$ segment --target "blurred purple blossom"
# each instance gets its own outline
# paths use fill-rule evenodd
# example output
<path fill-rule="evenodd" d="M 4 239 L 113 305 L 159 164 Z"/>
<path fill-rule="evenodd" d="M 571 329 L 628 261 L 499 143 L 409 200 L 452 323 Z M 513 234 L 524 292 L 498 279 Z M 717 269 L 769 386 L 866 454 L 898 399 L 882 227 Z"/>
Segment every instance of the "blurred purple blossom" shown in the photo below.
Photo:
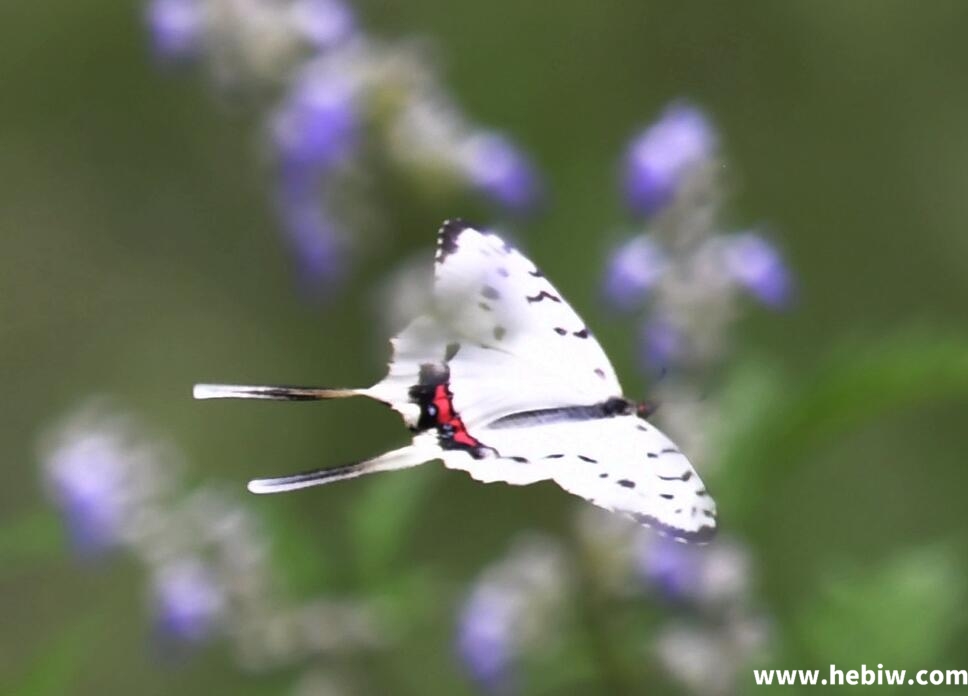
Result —
<path fill-rule="evenodd" d="M 681 181 L 691 168 L 713 157 L 717 147 L 717 135 L 706 117 L 699 109 L 684 103 L 677 103 L 668 107 L 656 122 L 636 138 L 630 146 L 625 163 L 624 184 L 627 203 L 634 212 L 651 216 L 672 200 Z"/>
<path fill-rule="evenodd" d="M 657 590 L 665 599 L 673 601 L 682 601 L 694 595 L 700 579 L 699 574 L 701 570 L 699 555 L 703 550 L 663 537 L 651 536 L 647 538 L 643 537 L 636 555 L 636 569 L 640 577 Z"/>
<path fill-rule="evenodd" d="M 353 85 L 339 77 L 311 69 L 306 71 L 296 80 L 272 119 L 271 132 L 283 178 L 307 176 L 308 172 L 323 172 L 345 160 L 355 149 L 358 133 L 358 123 Z M 299 186 L 305 182 L 298 180 Z"/>
<path fill-rule="evenodd" d="M 464 167 L 471 184 L 499 205 L 512 212 L 521 213 L 533 208 L 540 198 L 540 186 L 537 174 L 528 158 L 508 139 L 502 135 L 490 132 L 483 132 L 472 135 L 465 144 Z"/>
<path fill-rule="evenodd" d="M 289 187 L 280 188 L 277 200 L 278 212 L 287 244 L 296 269 L 297 278 L 303 290 L 310 296 L 322 296 L 341 278 L 345 261 L 339 229 L 326 213 L 319 195 L 314 188 L 301 188 L 290 183 Z"/>
<path fill-rule="evenodd" d="M 782 308 L 790 303 L 792 292 L 792 284 L 790 273 L 779 252 L 767 239 L 755 233 L 748 232 L 730 237 L 725 250 L 725 262 L 730 275 L 756 298 L 766 305 L 776 308 Z"/>
<path fill-rule="evenodd" d="M 104 433 L 91 433 L 65 445 L 53 453 L 47 461 L 47 480 L 51 496 L 61 510 L 75 549 L 84 556 L 96 556 L 118 543 L 124 518 L 124 488 L 126 484 L 124 459 L 125 454 L 114 438 Z"/>
<path fill-rule="evenodd" d="M 505 557 L 488 567 L 474 585 L 459 615 L 457 623 L 456 651 L 467 672 L 482 689 L 493 694 L 514 693 L 517 685 L 515 667 L 520 656 L 530 649 L 547 644 L 555 619 L 560 613 L 567 580 L 562 551 L 554 541 L 539 535 L 526 535 L 517 540 Z"/>
<path fill-rule="evenodd" d="M 200 0 L 150 0 L 146 12 L 146 21 L 150 34 L 153 53 L 160 60 L 167 62 L 176 62 L 185 61 L 196 57 L 201 49 L 205 20 L 204 8 Z"/>
<path fill-rule="evenodd" d="M 738 606 L 746 603 L 752 582 L 752 574 L 750 554 L 746 546 L 733 539 L 725 538 L 710 546 L 695 546 L 683 544 L 664 537 L 643 534 L 638 537 L 634 550 L 635 566 L 638 576 L 666 600 L 704 605 L 708 608 Z"/>
<path fill-rule="evenodd" d="M 339 277 L 342 263 L 339 228 L 324 208 L 325 190 L 328 176 L 354 152 L 358 136 L 358 126 L 352 86 L 343 79 L 313 70 L 307 70 L 299 78 L 276 113 L 273 122 L 272 134 L 278 160 L 277 207 L 285 236 L 295 262 L 301 284 L 311 295 L 319 295 L 330 288 Z"/>
<path fill-rule="evenodd" d="M 679 360 L 687 347 L 687 336 L 670 318 L 655 314 L 643 324 L 640 336 L 641 356 L 642 364 L 651 371 L 661 373 Z"/>
<path fill-rule="evenodd" d="M 157 497 L 164 489 L 175 467 L 162 465 L 158 460 L 160 449 L 157 444 L 140 438 L 133 422 L 122 414 L 107 411 L 101 402 L 92 402 L 71 416 L 65 423 L 45 436 L 41 445 L 46 489 L 52 501 L 60 510 L 75 550 L 83 556 L 97 557 L 123 541 L 125 534 L 131 533 L 133 517 L 140 506 Z"/>
<path fill-rule="evenodd" d="M 639 235 L 630 239 L 614 250 L 607 264 L 604 285 L 604 296 L 611 306 L 622 311 L 630 311 L 642 303 L 650 290 L 660 277 L 665 267 L 665 255 L 662 249 L 649 235 Z"/>
<path fill-rule="evenodd" d="M 198 559 L 184 558 L 169 563 L 158 568 L 153 579 L 153 607 L 156 627 L 163 638 L 181 643 L 199 643 L 210 637 L 215 631 L 225 603 L 224 591 L 219 585 L 210 569 Z"/>
<path fill-rule="evenodd" d="M 457 646 L 458 656 L 473 680 L 489 693 L 499 694 L 511 691 L 511 670 L 516 650 L 517 603 L 498 586 L 487 584 L 477 586 L 461 612 L 458 621 Z"/>
<path fill-rule="evenodd" d="M 357 28 L 356 18 L 351 8 L 340 0 L 296 0 L 291 7 L 291 15 L 296 28 L 319 50 L 329 49 L 353 35 Z"/>

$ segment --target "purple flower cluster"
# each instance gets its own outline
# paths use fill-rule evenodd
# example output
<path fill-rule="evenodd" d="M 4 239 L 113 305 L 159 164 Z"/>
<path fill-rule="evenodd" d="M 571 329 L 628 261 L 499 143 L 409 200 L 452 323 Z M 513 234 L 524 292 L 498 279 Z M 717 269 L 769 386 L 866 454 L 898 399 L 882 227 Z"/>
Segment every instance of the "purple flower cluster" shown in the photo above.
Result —
<path fill-rule="evenodd" d="M 779 251 L 766 238 L 753 232 L 722 234 L 716 227 L 716 205 L 720 197 L 718 182 L 718 137 L 709 119 L 695 107 L 678 102 L 665 110 L 657 122 L 633 140 L 625 159 L 625 190 L 628 207 L 647 220 L 641 232 L 618 245 L 607 263 L 602 294 L 611 307 L 625 312 L 647 308 L 640 345 L 644 363 L 651 369 L 662 371 L 672 366 L 690 368 L 712 364 L 724 350 L 723 332 L 730 317 L 735 316 L 734 297 L 740 291 L 777 310 L 788 306 L 792 296 L 792 277 Z"/>
<path fill-rule="evenodd" d="M 530 536 L 519 540 L 505 557 L 488 568 L 474 585 L 458 616 L 456 643 L 457 655 L 469 677 L 487 693 L 496 694 L 514 693 L 518 684 L 516 669 L 521 653 L 530 647 L 541 636 L 545 635 L 553 618 L 560 610 L 566 580 L 562 565 L 561 551 L 553 541 L 537 536 Z"/>
<path fill-rule="evenodd" d="M 236 2 L 228 12 L 214 0 L 148 0 L 147 24 L 155 54 L 165 62 L 193 62 L 209 67 L 218 87 L 280 97 L 264 115 L 275 168 L 274 201 L 286 245 L 290 249 L 302 286 L 313 295 L 325 295 L 344 274 L 353 229 L 380 217 L 372 204 L 362 209 L 353 199 L 360 190 L 369 191 L 378 168 L 367 166 L 374 157 L 403 169 L 403 173 L 433 192 L 471 189 L 503 212 L 516 216 L 533 211 L 541 193 L 539 178 L 529 158 L 504 135 L 471 126 L 440 85 L 425 56 L 409 46 L 387 44 L 369 37 L 361 28 L 353 11 L 343 0 L 283 0 L 276 3 Z M 380 149 L 361 147 L 374 142 Z M 250 102 L 264 105 L 262 97 Z"/>
<path fill-rule="evenodd" d="M 489 693 L 500 694 L 511 690 L 512 671 L 516 649 L 516 624 L 518 608 L 501 587 L 482 586 L 475 589 L 459 614 L 456 647 L 458 656 L 472 680 Z"/>
<path fill-rule="evenodd" d="M 138 510 L 159 500 L 168 488 L 174 466 L 162 457 L 160 449 L 141 435 L 137 424 L 129 418 L 112 410 L 105 402 L 91 402 L 44 437 L 42 452 L 44 479 L 49 498 L 60 511 L 75 551 L 83 557 L 97 557 L 124 543 Z"/>
<path fill-rule="evenodd" d="M 735 540 L 721 539 L 707 547 L 688 546 L 665 539 L 642 534 L 637 538 L 635 562 L 637 572 L 647 588 L 665 602 L 687 607 L 693 621 L 671 621 L 657 631 L 653 648 L 659 662 L 670 676 L 691 692 L 699 694 L 731 693 L 749 662 L 763 653 L 768 643 L 769 628 L 767 620 L 753 600 L 751 560 L 747 548 Z"/>
<path fill-rule="evenodd" d="M 276 202 L 284 235 L 296 264 L 300 281 L 310 294 L 325 289 L 339 278 L 342 237 L 339 228 L 322 200 L 328 177 L 354 155 L 359 139 L 359 125 L 353 85 L 338 76 L 310 69 L 305 71 L 296 81 L 273 116 L 271 132 L 278 170 Z"/>
<path fill-rule="evenodd" d="M 171 446 L 147 435 L 137 419 L 98 399 L 80 409 L 45 435 L 40 446 L 44 483 L 51 502 L 60 511 L 76 551 L 86 559 L 103 559 L 107 551 L 125 551 L 142 565 L 148 580 L 148 607 L 155 636 L 167 651 L 196 648 L 217 637 L 231 640 L 245 668 L 285 665 L 310 655 L 372 649 L 381 646 L 381 629 L 370 607 L 360 601 L 312 601 L 294 606 L 283 598 L 274 575 L 265 532 L 239 500 L 207 485 L 186 494 L 177 484 L 181 458 Z"/>

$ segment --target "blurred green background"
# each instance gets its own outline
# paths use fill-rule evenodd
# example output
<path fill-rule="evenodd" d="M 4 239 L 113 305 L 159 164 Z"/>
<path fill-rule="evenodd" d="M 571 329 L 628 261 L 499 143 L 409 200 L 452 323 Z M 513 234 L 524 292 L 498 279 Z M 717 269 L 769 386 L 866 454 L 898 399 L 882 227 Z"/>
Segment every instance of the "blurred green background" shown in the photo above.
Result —
<path fill-rule="evenodd" d="M 471 118 L 511 132 L 532 155 L 547 178 L 552 200 L 546 214 L 519 228 L 529 253 L 596 330 L 631 396 L 647 390 L 633 361 L 633 327 L 604 316 L 596 293 L 608 247 L 629 224 L 620 206 L 616 165 L 629 137 L 673 98 L 685 96 L 703 106 L 721 128 L 733 191 L 727 223 L 768 225 L 798 277 L 801 301 L 791 313 L 751 312 L 736 331 L 735 365 L 783 373 L 782 402 L 729 401 L 736 408 L 760 413 L 813 397 L 792 422 L 775 425 L 776 442 L 800 426 L 813 444 L 795 456 L 753 438 L 746 475 L 742 446 L 728 456 L 737 481 L 720 504 L 723 528 L 743 534 L 756 555 L 763 600 L 781 626 L 825 621 L 820 612 L 802 613 L 841 575 L 879 568 L 897 555 L 940 543 L 956 569 L 968 547 L 965 330 L 968 313 L 968 88 L 968 5 L 962 2 L 601 2 L 517 3 L 356 2 L 364 26 L 386 39 L 418 35 L 430 42 L 448 85 Z M 13 521 L 37 516 L 38 535 L 48 534 L 35 450 L 39 430 L 91 393 L 113 393 L 183 448 L 195 475 L 240 488 L 252 477 L 353 460 L 402 443 L 407 435 L 394 415 L 370 403 L 296 405 L 191 401 L 194 381 L 368 385 L 383 375 L 387 338 L 373 311 L 373 289 L 398 260 L 418 250 L 429 255 L 439 220 L 465 212 L 390 193 L 393 234 L 369 237 L 352 281 L 331 304 L 319 308 L 298 300 L 271 209 L 256 125 L 241 105 L 214 97 L 198 77 L 162 74 L 148 57 L 139 4 L 53 1 L 0 6 L 0 362 L 6 394 L 0 407 L 0 438 L 7 452 L 0 473 L 0 524 L 17 532 L 0 536 L 10 552 L 0 569 L 0 682 L 16 683 L 51 651 L 62 656 L 31 689 L 76 693 L 282 693 L 288 676 L 240 674 L 217 648 L 173 669 L 157 665 L 146 650 L 143 590 L 136 567 L 123 561 L 102 569 L 33 550 Z M 426 467 L 402 475 L 433 479 L 394 562 L 398 572 L 431 565 L 452 590 L 470 579 L 522 528 L 567 531 L 574 501 L 550 484 L 523 488 L 478 485 L 462 474 Z M 358 481 L 301 495 L 254 499 L 251 505 L 299 532 L 335 591 L 356 593 L 354 537 L 343 532 L 373 481 Z M 427 620 L 387 657 L 368 656 L 360 666 L 385 693 L 471 693 L 451 659 L 449 622 Z M 968 639 L 963 603 L 948 618 L 950 639 L 919 668 L 963 668 Z M 832 660 L 793 640 L 783 667 L 822 667 Z M 428 615 L 447 617 L 455 594 L 427 599 Z M 903 634 L 925 609 L 915 600 L 893 629 Z M 870 373 L 829 387 L 828 375 L 872 366 Z M 69 635 L 87 622 L 96 625 L 73 645 Z M 746 505 L 734 516 L 730 500 Z"/>

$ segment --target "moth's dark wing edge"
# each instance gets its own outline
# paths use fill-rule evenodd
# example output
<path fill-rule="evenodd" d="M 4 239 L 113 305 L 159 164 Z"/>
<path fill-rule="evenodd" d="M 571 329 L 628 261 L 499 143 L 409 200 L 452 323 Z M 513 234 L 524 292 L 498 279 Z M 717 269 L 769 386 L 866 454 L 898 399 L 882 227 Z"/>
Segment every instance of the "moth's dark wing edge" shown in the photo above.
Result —
<path fill-rule="evenodd" d="M 437 262 L 441 262 L 448 256 L 456 251 L 458 247 L 458 238 L 464 230 L 474 227 L 461 218 L 452 218 L 444 221 L 438 231 L 437 248 L 437 253 L 436 258 Z"/>
<path fill-rule="evenodd" d="M 688 531 L 661 522 L 653 516 L 642 513 L 626 513 L 631 518 L 665 536 L 671 537 L 677 541 L 701 544 L 709 543 L 716 535 L 718 528 L 718 519 L 716 525 L 700 527 L 697 531 Z"/>

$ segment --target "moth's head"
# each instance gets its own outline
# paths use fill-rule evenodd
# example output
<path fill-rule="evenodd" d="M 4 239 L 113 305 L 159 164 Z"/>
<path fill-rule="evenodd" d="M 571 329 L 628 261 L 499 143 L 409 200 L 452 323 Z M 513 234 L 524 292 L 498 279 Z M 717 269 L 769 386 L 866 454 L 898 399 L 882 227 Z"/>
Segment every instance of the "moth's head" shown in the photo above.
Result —
<path fill-rule="evenodd" d="M 653 415 L 658 409 L 660 404 L 656 400 L 646 399 L 635 403 L 635 411 L 637 416 L 643 419 L 647 419 Z"/>

